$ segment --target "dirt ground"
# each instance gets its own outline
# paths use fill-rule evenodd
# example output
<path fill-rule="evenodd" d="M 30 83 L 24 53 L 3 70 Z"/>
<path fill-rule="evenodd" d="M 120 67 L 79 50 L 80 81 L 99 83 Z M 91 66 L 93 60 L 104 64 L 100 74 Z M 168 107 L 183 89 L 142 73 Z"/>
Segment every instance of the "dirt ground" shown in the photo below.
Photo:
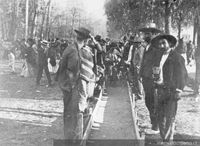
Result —
<path fill-rule="evenodd" d="M 52 88 L 47 88 L 45 85 L 47 84 L 46 77 L 42 77 L 41 84 L 44 86 L 36 87 L 35 84 L 35 78 L 26 78 L 20 77 L 20 72 L 21 62 L 16 62 L 16 68 L 17 74 L 11 74 L 6 62 L 0 62 L 0 100 L 1 98 L 0 107 L 0 145 L 3 146 L 49 146 L 53 145 L 53 139 L 63 139 L 62 122 L 62 114 L 63 108 L 62 99 L 62 95 L 57 85 Z"/>
<path fill-rule="evenodd" d="M 62 114 L 63 108 L 62 99 L 62 95 L 57 85 L 52 88 L 48 88 L 45 86 L 35 87 L 35 78 L 24 78 L 19 76 L 21 66 L 21 62 L 16 62 L 17 74 L 11 74 L 6 62 L 1 60 L 0 65 L 0 100 L 1 98 L 0 107 L 0 146 L 49 146 L 53 145 L 53 139 L 63 139 L 62 122 Z M 176 124 L 176 138 L 183 139 L 200 139 L 200 101 L 196 102 L 194 99 L 191 88 L 187 87 L 183 96 L 178 105 L 178 110 Z M 144 101 L 137 102 L 138 107 L 138 111 L 140 127 L 144 129 L 150 127 L 149 123 L 149 119 L 147 109 L 145 108 Z M 45 76 L 41 82 L 43 85 L 47 84 Z M 159 134 L 155 138 L 159 138 Z"/>

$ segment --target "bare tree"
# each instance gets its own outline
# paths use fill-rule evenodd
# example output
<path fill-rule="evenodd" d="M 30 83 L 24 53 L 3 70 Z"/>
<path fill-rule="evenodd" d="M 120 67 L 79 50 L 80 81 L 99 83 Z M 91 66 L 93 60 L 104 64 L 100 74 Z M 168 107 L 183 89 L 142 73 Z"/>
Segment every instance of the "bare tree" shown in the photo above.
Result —
<path fill-rule="evenodd" d="M 75 28 L 75 23 L 77 19 L 79 13 L 78 8 L 74 7 L 71 9 L 72 22 L 71 26 L 72 30 L 71 28 L 71 32 L 70 36 L 72 37 L 74 28 Z"/>

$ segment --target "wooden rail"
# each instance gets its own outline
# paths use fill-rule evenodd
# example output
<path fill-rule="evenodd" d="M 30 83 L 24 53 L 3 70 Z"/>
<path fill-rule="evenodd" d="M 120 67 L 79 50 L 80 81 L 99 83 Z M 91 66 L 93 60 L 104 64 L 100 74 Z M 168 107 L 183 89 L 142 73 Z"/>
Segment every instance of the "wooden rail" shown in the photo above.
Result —
<path fill-rule="evenodd" d="M 100 103 L 100 102 L 102 98 L 103 92 L 104 92 L 105 82 L 103 86 L 103 87 L 99 94 L 97 99 L 98 99 L 96 103 L 94 108 L 93 109 L 92 113 L 89 118 L 88 122 L 86 123 L 87 124 L 83 126 L 85 127 L 84 130 L 85 128 L 83 135 L 83 139 L 81 141 L 80 145 L 82 146 L 86 146 L 86 142 L 88 138 L 90 132 L 93 124 L 94 122 L 93 118 L 94 116 L 95 114 L 96 116 Z"/>

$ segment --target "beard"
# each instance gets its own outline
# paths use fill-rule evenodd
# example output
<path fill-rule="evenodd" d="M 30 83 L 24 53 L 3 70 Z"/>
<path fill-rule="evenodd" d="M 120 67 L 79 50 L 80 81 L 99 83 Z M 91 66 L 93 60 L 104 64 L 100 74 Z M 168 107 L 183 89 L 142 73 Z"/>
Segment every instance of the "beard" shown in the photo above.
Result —
<path fill-rule="evenodd" d="M 145 37 L 145 39 L 144 40 L 148 43 L 150 43 L 151 39 L 151 37 Z"/>

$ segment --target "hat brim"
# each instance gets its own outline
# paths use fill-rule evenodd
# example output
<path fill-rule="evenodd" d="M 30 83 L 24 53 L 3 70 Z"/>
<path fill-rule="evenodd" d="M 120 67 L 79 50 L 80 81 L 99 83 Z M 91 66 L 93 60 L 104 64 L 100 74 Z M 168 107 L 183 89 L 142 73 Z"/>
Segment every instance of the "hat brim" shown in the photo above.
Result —
<path fill-rule="evenodd" d="M 162 31 L 158 29 L 151 27 L 147 28 L 141 28 L 140 27 L 139 32 L 150 33 L 162 33 Z"/>
<path fill-rule="evenodd" d="M 158 42 L 162 39 L 166 39 L 170 44 L 171 47 L 175 47 L 177 43 L 177 40 L 174 36 L 170 35 L 160 35 L 156 36 L 156 37 L 152 39 L 151 44 L 155 46 L 158 46 Z"/>
<path fill-rule="evenodd" d="M 84 38 L 85 39 L 91 38 L 90 37 L 89 33 L 88 35 L 87 35 L 75 29 L 74 31 L 80 36 Z"/>

